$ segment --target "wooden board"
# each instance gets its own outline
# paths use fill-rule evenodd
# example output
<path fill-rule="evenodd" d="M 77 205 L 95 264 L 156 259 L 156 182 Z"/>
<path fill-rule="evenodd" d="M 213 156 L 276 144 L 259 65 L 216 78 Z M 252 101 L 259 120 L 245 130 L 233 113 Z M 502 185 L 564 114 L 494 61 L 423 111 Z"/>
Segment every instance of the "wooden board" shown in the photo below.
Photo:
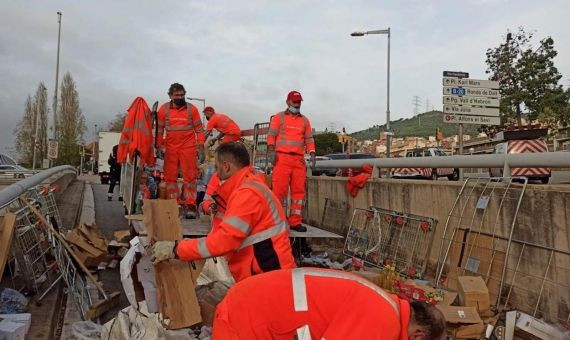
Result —
<path fill-rule="evenodd" d="M 202 321 L 194 285 L 195 279 L 199 273 L 194 273 L 191 263 L 178 260 L 168 260 L 155 265 L 156 285 L 158 293 L 159 307 L 164 327 L 170 329 L 178 329 L 192 326 Z M 176 200 L 166 200 L 156 199 L 154 200 L 144 200 L 143 210 L 144 214 L 144 222 L 151 243 L 164 240 L 182 240 L 182 227 L 180 223 L 178 207 Z"/>
<path fill-rule="evenodd" d="M 4 269 L 10 253 L 11 245 L 15 229 L 16 215 L 12 213 L 8 213 L 0 219 L 0 277 L 2 276 Z"/>

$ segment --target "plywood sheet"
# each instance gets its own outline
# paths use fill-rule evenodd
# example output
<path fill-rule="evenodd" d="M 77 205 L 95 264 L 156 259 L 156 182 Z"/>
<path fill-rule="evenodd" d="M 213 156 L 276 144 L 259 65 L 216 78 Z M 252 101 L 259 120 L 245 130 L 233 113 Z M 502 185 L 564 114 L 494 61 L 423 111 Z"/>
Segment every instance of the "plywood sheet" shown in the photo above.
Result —
<path fill-rule="evenodd" d="M 169 329 L 177 329 L 192 326 L 202 321 L 200 310 L 195 291 L 195 278 L 199 275 L 193 269 L 190 263 L 178 260 L 168 260 L 155 265 L 156 279 L 156 285 L 158 292 L 159 308 L 162 315 L 163 325 Z M 164 240 L 182 240 L 182 227 L 179 219 L 178 206 L 175 200 L 157 200 L 145 200 L 143 207 L 145 225 L 151 243 Z"/>
<path fill-rule="evenodd" d="M 16 215 L 12 213 L 7 213 L 6 215 L 0 218 L 0 278 L 4 270 L 5 265 L 10 253 L 11 245 L 14 233 L 16 221 Z"/>

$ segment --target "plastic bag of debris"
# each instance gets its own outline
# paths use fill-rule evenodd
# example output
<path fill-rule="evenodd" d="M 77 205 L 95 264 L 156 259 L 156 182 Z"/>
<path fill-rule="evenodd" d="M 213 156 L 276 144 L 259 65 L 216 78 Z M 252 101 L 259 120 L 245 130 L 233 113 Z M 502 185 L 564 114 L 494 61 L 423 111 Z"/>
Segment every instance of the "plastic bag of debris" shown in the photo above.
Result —
<path fill-rule="evenodd" d="M 302 261 L 303 265 L 326 268 L 341 270 L 347 269 L 352 263 L 352 259 L 348 258 L 341 262 L 334 261 L 330 258 L 329 253 L 325 251 L 326 252 L 312 252 L 309 257 L 304 257 Z"/>
<path fill-rule="evenodd" d="M 79 340 L 97 340 L 101 338 L 102 326 L 91 321 L 79 321 L 72 324 L 72 333 L 75 338 Z"/>
<path fill-rule="evenodd" d="M 28 300 L 25 296 L 16 290 L 8 288 L 0 288 L 0 314 L 12 314 L 23 313 L 27 312 Z"/>

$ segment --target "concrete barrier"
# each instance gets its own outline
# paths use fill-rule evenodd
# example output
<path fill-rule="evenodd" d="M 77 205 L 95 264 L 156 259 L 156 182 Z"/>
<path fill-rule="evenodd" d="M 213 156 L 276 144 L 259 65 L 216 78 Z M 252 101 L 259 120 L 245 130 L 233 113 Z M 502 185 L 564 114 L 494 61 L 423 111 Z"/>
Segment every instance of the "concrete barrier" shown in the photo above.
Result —
<path fill-rule="evenodd" d="M 542 185 L 527 185 L 521 203 L 517 218 L 514 222 L 513 239 L 534 245 L 521 248 L 521 243 L 512 244 L 508 257 L 505 284 L 502 288 L 504 300 L 514 274 L 513 268 L 519 268 L 516 279 L 518 290 L 511 294 L 511 302 L 521 310 L 533 313 L 535 300 L 538 305 L 537 310 L 551 322 L 567 318 L 570 307 L 570 290 L 563 287 L 570 287 L 570 186 Z M 435 277 L 443 230 L 454 203 L 461 190 L 463 182 L 417 180 L 373 179 L 353 198 L 346 191 L 346 178 L 309 177 L 307 200 L 304 214 L 305 222 L 346 236 L 353 209 L 372 206 L 389 210 L 433 218 L 437 220 L 436 232 L 429 256 L 427 276 Z M 523 184 L 513 184 L 507 192 L 507 184 L 492 182 L 493 194 L 498 197 L 507 196 L 501 207 L 500 199 L 490 201 L 484 214 L 476 209 L 476 202 L 484 187 L 485 183 L 473 184 L 471 210 L 466 211 L 464 220 L 458 221 L 452 216 L 450 225 L 458 225 L 493 233 L 494 227 L 496 236 L 508 239 Z M 349 213 L 346 222 L 334 225 L 321 225 L 323 210 L 326 198 L 349 203 Z M 496 299 L 501 288 L 500 283 L 503 261 L 493 271 L 498 280 L 492 283 L 495 293 L 491 298 Z M 496 251 L 504 257 L 506 253 L 506 241 L 501 241 Z M 561 251 L 550 258 L 549 247 Z M 446 240 L 451 240 L 449 229 Z M 445 249 L 449 241 L 443 241 Z M 524 257 L 520 255 L 524 248 Z"/>

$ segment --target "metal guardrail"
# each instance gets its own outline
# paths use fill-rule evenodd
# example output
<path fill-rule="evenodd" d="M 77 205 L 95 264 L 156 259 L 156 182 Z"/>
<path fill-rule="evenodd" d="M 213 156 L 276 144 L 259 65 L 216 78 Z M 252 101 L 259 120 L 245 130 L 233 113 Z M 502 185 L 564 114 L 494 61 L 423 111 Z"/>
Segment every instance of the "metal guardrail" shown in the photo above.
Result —
<path fill-rule="evenodd" d="M 503 168 L 504 176 L 509 177 L 511 173 L 511 168 L 545 167 L 552 168 L 566 168 L 570 167 L 570 155 L 566 152 L 547 152 L 543 153 L 533 153 L 511 154 L 501 155 L 497 154 L 489 155 L 463 155 L 432 157 L 392 158 L 359 159 L 341 160 L 331 160 L 317 161 L 316 168 L 325 168 L 329 167 L 343 168 L 360 167 L 366 164 L 370 164 L 378 168 L 408 168 L 412 167 L 421 168 Z"/>
<path fill-rule="evenodd" d="M 40 172 L 30 177 L 22 179 L 19 181 L 6 187 L 0 191 L 0 209 L 5 207 L 25 193 L 30 189 L 42 183 L 51 177 L 55 175 L 69 173 L 77 173 L 74 167 L 68 165 L 64 165 L 51 168 Z"/>

